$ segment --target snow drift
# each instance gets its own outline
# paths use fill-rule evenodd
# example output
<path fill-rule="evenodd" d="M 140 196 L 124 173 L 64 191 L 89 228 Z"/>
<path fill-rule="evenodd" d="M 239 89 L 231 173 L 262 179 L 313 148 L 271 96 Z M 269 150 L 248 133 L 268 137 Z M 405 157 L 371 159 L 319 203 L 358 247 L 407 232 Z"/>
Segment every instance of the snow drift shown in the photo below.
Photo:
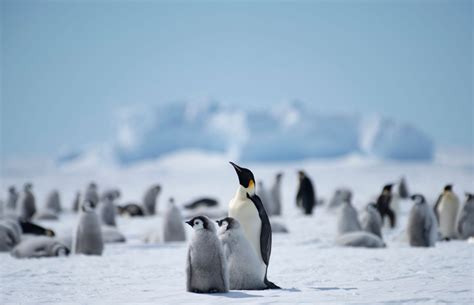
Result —
<path fill-rule="evenodd" d="M 356 115 L 325 115 L 317 113 L 304 104 L 299 102 L 278 105 L 270 109 L 253 109 L 245 111 L 224 106 L 216 102 L 211 102 L 198 105 L 192 103 L 178 102 L 165 105 L 160 105 L 147 109 L 130 109 L 122 111 L 119 117 L 117 134 L 110 147 L 113 156 L 120 164 L 127 164 L 142 160 L 153 159 L 175 151 L 195 149 L 211 152 L 227 154 L 242 161 L 284 161 L 317 158 L 337 157 L 356 153 L 384 159 L 403 160 L 431 160 L 434 153 L 433 140 L 413 126 L 396 122 L 379 116 L 363 117 Z M 58 159 L 61 164 L 84 158 L 84 153 L 69 152 Z"/>

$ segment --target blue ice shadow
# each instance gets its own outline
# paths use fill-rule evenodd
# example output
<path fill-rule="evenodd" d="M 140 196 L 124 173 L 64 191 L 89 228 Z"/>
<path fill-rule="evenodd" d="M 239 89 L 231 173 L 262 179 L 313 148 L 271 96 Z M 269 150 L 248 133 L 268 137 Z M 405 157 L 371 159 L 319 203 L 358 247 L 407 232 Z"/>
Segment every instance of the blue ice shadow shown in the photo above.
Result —
<path fill-rule="evenodd" d="M 344 288 L 340 287 L 309 287 L 315 290 L 325 291 L 334 290 L 343 290 L 348 291 L 353 290 L 357 290 L 357 288 L 353 287 Z"/>

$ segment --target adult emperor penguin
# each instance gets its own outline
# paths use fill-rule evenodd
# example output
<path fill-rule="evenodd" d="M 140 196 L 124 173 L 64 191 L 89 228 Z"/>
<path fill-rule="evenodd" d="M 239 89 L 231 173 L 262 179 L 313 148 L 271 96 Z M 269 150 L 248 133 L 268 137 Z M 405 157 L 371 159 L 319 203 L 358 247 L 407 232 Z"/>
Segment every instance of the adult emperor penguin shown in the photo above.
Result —
<path fill-rule="evenodd" d="M 442 239 L 449 240 L 456 237 L 456 221 L 458 213 L 459 205 L 459 200 L 456 194 L 452 190 L 452 185 L 450 184 L 444 187 L 444 191 L 439 197 L 437 202 L 435 205 L 435 212 L 438 216 L 439 228 Z"/>
<path fill-rule="evenodd" d="M 46 202 L 46 208 L 56 213 L 57 214 L 61 212 L 62 210 L 59 193 L 57 190 L 53 190 L 48 196 Z"/>
<path fill-rule="evenodd" d="M 361 230 L 361 226 L 358 218 L 358 214 L 356 209 L 352 205 L 349 201 L 344 201 L 339 209 L 337 221 L 337 227 L 339 236 L 347 233 Z"/>
<path fill-rule="evenodd" d="M 185 231 L 183 223 L 183 219 L 180 211 L 178 207 L 176 206 L 173 198 L 170 198 L 166 209 L 164 214 L 163 221 L 163 242 L 178 242 L 185 241 L 186 239 Z"/>
<path fill-rule="evenodd" d="M 216 228 L 210 219 L 204 216 L 198 216 L 186 222 L 194 229 L 194 233 L 188 249 L 186 268 L 186 289 L 188 292 L 203 293 L 209 293 L 228 292 L 229 288 L 229 280 L 227 268 L 227 263 L 224 256 L 222 245 L 216 234 Z"/>
<path fill-rule="evenodd" d="M 300 170 L 298 173 L 299 184 L 296 198 L 296 202 L 297 206 L 303 210 L 305 215 L 311 215 L 313 209 L 316 204 L 316 200 L 315 191 L 311 180 L 304 171 Z"/>
<path fill-rule="evenodd" d="M 261 269 L 264 271 L 263 276 L 266 288 L 273 289 L 281 289 L 279 287 L 267 279 L 267 275 L 271 252 L 272 244 L 272 231 L 270 221 L 260 198 L 255 193 L 255 179 L 253 174 L 250 170 L 239 166 L 232 162 L 230 162 L 234 168 L 238 176 L 239 182 L 239 186 L 234 196 L 229 203 L 229 217 L 233 217 L 239 221 L 246 237 L 253 247 L 260 261 L 265 267 Z"/>
<path fill-rule="evenodd" d="M 377 211 L 375 203 L 369 203 L 366 207 L 363 215 L 361 221 L 362 230 L 369 232 L 381 238 L 382 238 L 382 219 L 378 211 Z"/>
<path fill-rule="evenodd" d="M 250 243 L 245 236 L 241 226 L 238 220 L 231 217 L 227 217 L 216 222 L 219 224 L 218 235 L 223 245 L 224 253 L 227 261 L 229 273 L 229 284 L 231 290 L 261 290 L 266 288 L 263 275 L 266 271 L 261 269 L 265 268 L 265 266 L 261 264 L 259 259 Z"/>
<path fill-rule="evenodd" d="M 377 209 L 379 212 L 382 218 L 382 223 L 387 215 L 389 219 L 391 228 L 394 228 L 396 224 L 396 215 L 394 211 L 392 210 L 391 203 L 393 197 L 392 194 L 392 190 L 393 184 L 388 184 L 383 187 L 382 193 L 379 196 L 376 203 Z"/>
<path fill-rule="evenodd" d="M 470 193 L 466 193 L 466 200 L 459 215 L 457 223 L 457 230 L 460 238 L 464 239 L 468 239 L 470 237 L 474 237 L 474 194 Z"/>
<path fill-rule="evenodd" d="M 94 209 L 94 202 L 90 201 L 85 201 L 82 205 L 78 223 L 73 241 L 72 252 L 77 254 L 96 255 L 101 255 L 103 251 L 104 246 L 99 218 Z"/>
<path fill-rule="evenodd" d="M 36 212 L 36 207 L 35 198 L 32 192 L 32 185 L 31 183 L 27 183 L 24 185 L 24 189 L 20 197 L 19 202 L 19 209 L 20 219 L 28 221 L 32 219 L 32 218 Z"/>
<path fill-rule="evenodd" d="M 19 244 L 12 250 L 11 255 L 17 258 L 33 258 L 48 257 L 65 256 L 69 255 L 70 251 L 66 246 L 59 241 L 50 237 L 40 236 L 27 239 L 23 241 Z"/>
<path fill-rule="evenodd" d="M 17 207 L 17 203 L 19 195 L 14 186 L 10 186 L 8 190 L 8 198 L 6 204 L 6 209 L 7 209 L 11 211 L 15 211 Z"/>
<path fill-rule="evenodd" d="M 281 198 L 281 183 L 283 175 L 284 174 L 280 172 L 276 174 L 274 183 L 270 189 L 270 193 L 271 199 L 273 203 L 273 208 L 272 215 L 280 216 L 282 212 L 280 211 L 282 210 L 281 205 L 282 207 Z"/>
<path fill-rule="evenodd" d="M 430 247 L 434 246 L 438 235 L 436 219 L 432 210 L 427 203 L 423 195 L 415 194 L 410 197 L 414 202 L 409 215 L 407 231 L 408 234 L 409 244 L 414 247 Z"/>

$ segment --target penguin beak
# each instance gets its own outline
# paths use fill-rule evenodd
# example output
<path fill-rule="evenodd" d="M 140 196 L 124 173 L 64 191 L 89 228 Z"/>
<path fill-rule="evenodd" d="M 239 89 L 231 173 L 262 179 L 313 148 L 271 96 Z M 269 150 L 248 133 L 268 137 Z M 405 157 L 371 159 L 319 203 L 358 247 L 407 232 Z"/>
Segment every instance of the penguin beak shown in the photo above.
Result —
<path fill-rule="evenodd" d="M 193 225 L 192 224 L 192 220 L 190 220 L 188 221 L 184 222 L 192 227 Z"/>
<path fill-rule="evenodd" d="M 242 172 L 242 168 L 237 165 L 234 163 L 230 161 L 229 163 L 233 166 L 239 176 L 239 173 Z"/>

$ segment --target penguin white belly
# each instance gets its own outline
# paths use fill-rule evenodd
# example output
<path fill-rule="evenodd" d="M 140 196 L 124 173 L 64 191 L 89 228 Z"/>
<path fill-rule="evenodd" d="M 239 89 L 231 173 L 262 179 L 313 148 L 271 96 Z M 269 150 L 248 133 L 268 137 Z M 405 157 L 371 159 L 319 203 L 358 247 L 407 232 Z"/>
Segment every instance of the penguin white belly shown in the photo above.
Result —
<path fill-rule="evenodd" d="M 253 202 L 247 199 L 248 200 L 232 200 L 229 205 L 229 216 L 235 218 L 240 222 L 244 232 L 246 238 L 251 244 L 256 252 L 257 255 L 262 263 L 263 265 L 263 260 L 261 255 L 260 244 L 261 225 L 261 221 L 259 216 L 258 211 Z"/>
<path fill-rule="evenodd" d="M 439 220 L 439 224 L 440 230 L 442 237 L 447 237 L 452 238 L 456 236 L 455 224 L 457 216 L 459 204 L 457 201 L 447 198 L 443 198 L 438 207 Z"/>

